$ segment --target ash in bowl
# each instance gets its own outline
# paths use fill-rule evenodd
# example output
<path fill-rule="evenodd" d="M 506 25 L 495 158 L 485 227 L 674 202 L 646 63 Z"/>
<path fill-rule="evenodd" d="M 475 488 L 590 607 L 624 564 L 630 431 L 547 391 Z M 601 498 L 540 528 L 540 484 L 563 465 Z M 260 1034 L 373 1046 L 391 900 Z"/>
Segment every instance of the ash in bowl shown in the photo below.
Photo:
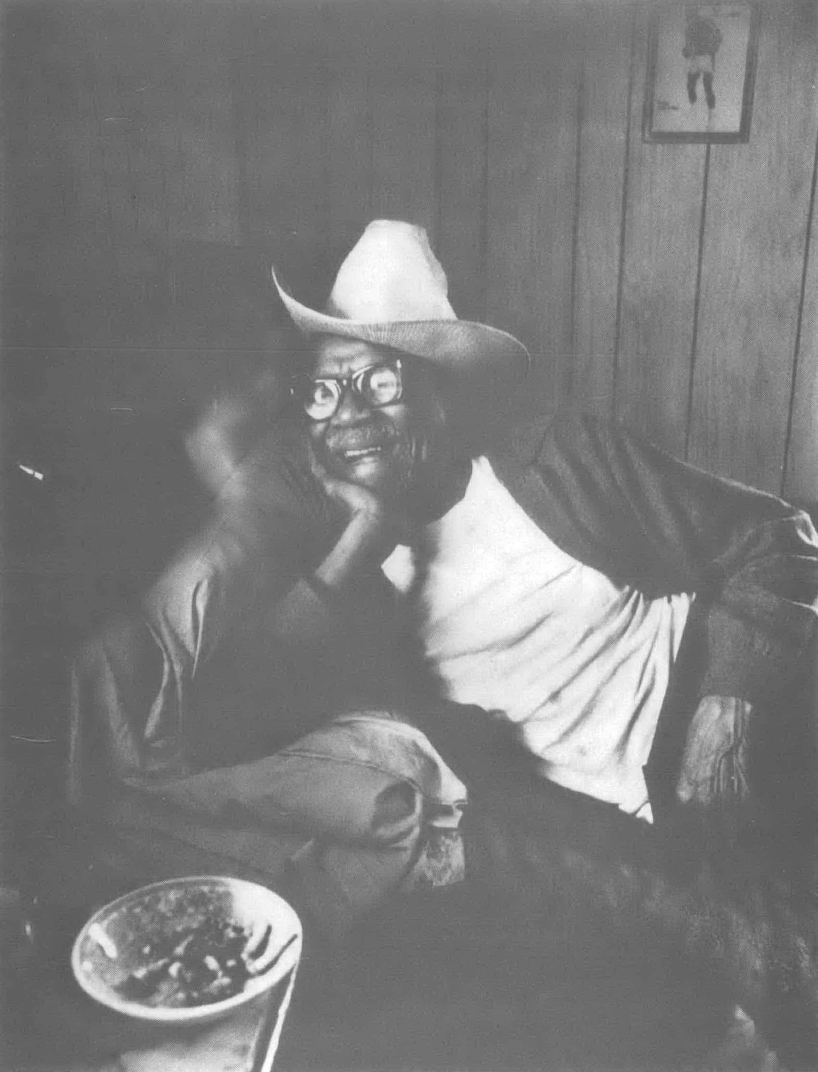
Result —
<path fill-rule="evenodd" d="M 271 959 L 264 955 L 270 947 L 271 926 L 267 925 L 260 937 L 236 924 L 217 919 L 209 919 L 199 926 L 186 926 L 169 935 L 147 942 L 141 951 L 147 962 L 130 972 L 116 988 L 123 998 L 152 1006 L 179 1007 L 192 1006 L 215 1002 L 241 992 L 247 980 L 263 971 Z"/>
<path fill-rule="evenodd" d="M 152 1019 L 183 1019 L 187 1015 L 205 1015 L 216 1006 L 231 1007 L 271 986 L 298 959 L 301 931 L 297 916 L 286 902 L 265 887 L 234 879 L 213 877 L 172 880 L 134 891 L 93 915 L 76 940 L 73 960 L 75 974 L 81 986 L 93 997 L 117 1010 Z"/>

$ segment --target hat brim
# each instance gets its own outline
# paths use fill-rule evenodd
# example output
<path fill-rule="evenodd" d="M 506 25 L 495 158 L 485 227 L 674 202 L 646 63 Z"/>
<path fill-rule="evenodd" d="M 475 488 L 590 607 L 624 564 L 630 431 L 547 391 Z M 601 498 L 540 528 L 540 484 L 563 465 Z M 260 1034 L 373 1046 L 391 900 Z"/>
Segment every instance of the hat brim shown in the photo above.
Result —
<path fill-rule="evenodd" d="M 295 326 L 306 335 L 330 334 L 388 347 L 430 361 L 460 376 L 489 375 L 504 371 L 524 377 L 532 364 L 529 352 L 522 343 L 509 333 L 477 322 L 454 319 L 378 322 L 355 321 L 316 311 L 300 303 L 283 289 L 273 267 L 272 276 L 275 287 Z"/>

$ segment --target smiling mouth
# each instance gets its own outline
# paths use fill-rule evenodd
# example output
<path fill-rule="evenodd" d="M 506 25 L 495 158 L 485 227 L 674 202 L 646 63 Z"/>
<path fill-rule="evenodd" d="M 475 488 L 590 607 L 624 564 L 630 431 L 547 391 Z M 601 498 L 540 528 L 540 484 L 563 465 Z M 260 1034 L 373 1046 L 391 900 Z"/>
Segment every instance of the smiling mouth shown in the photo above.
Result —
<path fill-rule="evenodd" d="M 341 459 L 346 462 L 353 462 L 368 458 L 372 458 L 377 457 L 384 453 L 386 448 L 382 445 L 357 448 L 352 448 L 338 452 Z"/>

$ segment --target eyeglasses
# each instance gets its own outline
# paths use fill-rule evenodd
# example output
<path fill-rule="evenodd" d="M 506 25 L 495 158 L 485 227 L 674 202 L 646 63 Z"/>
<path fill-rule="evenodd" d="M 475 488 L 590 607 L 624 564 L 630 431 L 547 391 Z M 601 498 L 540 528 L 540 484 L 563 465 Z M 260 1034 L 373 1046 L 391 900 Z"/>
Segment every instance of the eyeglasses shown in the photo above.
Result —
<path fill-rule="evenodd" d="M 367 407 L 378 408 L 398 402 L 402 396 L 403 390 L 401 360 L 396 358 L 391 364 L 374 364 L 358 370 L 348 377 L 327 377 L 315 378 L 305 375 L 295 376 L 292 386 L 292 394 L 301 404 L 307 416 L 314 421 L 322 421 L 330 419 L 338 409 L 345 391 L 349 388 Z"/>

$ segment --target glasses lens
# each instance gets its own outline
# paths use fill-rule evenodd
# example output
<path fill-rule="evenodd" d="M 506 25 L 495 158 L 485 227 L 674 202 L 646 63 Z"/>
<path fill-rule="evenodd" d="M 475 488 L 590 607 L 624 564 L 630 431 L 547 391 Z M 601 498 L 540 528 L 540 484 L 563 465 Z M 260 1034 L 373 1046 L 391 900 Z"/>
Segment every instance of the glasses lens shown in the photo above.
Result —
<path fill-rule="evenodd" d="M 301 384 L 301 397 L 305 411 L 310 418 L 320 420 L 328 418 L 335 410 L 340 393 L 337 385 L 331 381 L 314 380 L 306 377 Z"/>
<path fill-rule="evenodd" d="M 379 365 L 365 370 L 360 389 L 368 403 L 374 406 L 383 406 L 391 404 L 400 398 L 402 386 L 400 370 L 396 367 L 385 365 Z"/>

